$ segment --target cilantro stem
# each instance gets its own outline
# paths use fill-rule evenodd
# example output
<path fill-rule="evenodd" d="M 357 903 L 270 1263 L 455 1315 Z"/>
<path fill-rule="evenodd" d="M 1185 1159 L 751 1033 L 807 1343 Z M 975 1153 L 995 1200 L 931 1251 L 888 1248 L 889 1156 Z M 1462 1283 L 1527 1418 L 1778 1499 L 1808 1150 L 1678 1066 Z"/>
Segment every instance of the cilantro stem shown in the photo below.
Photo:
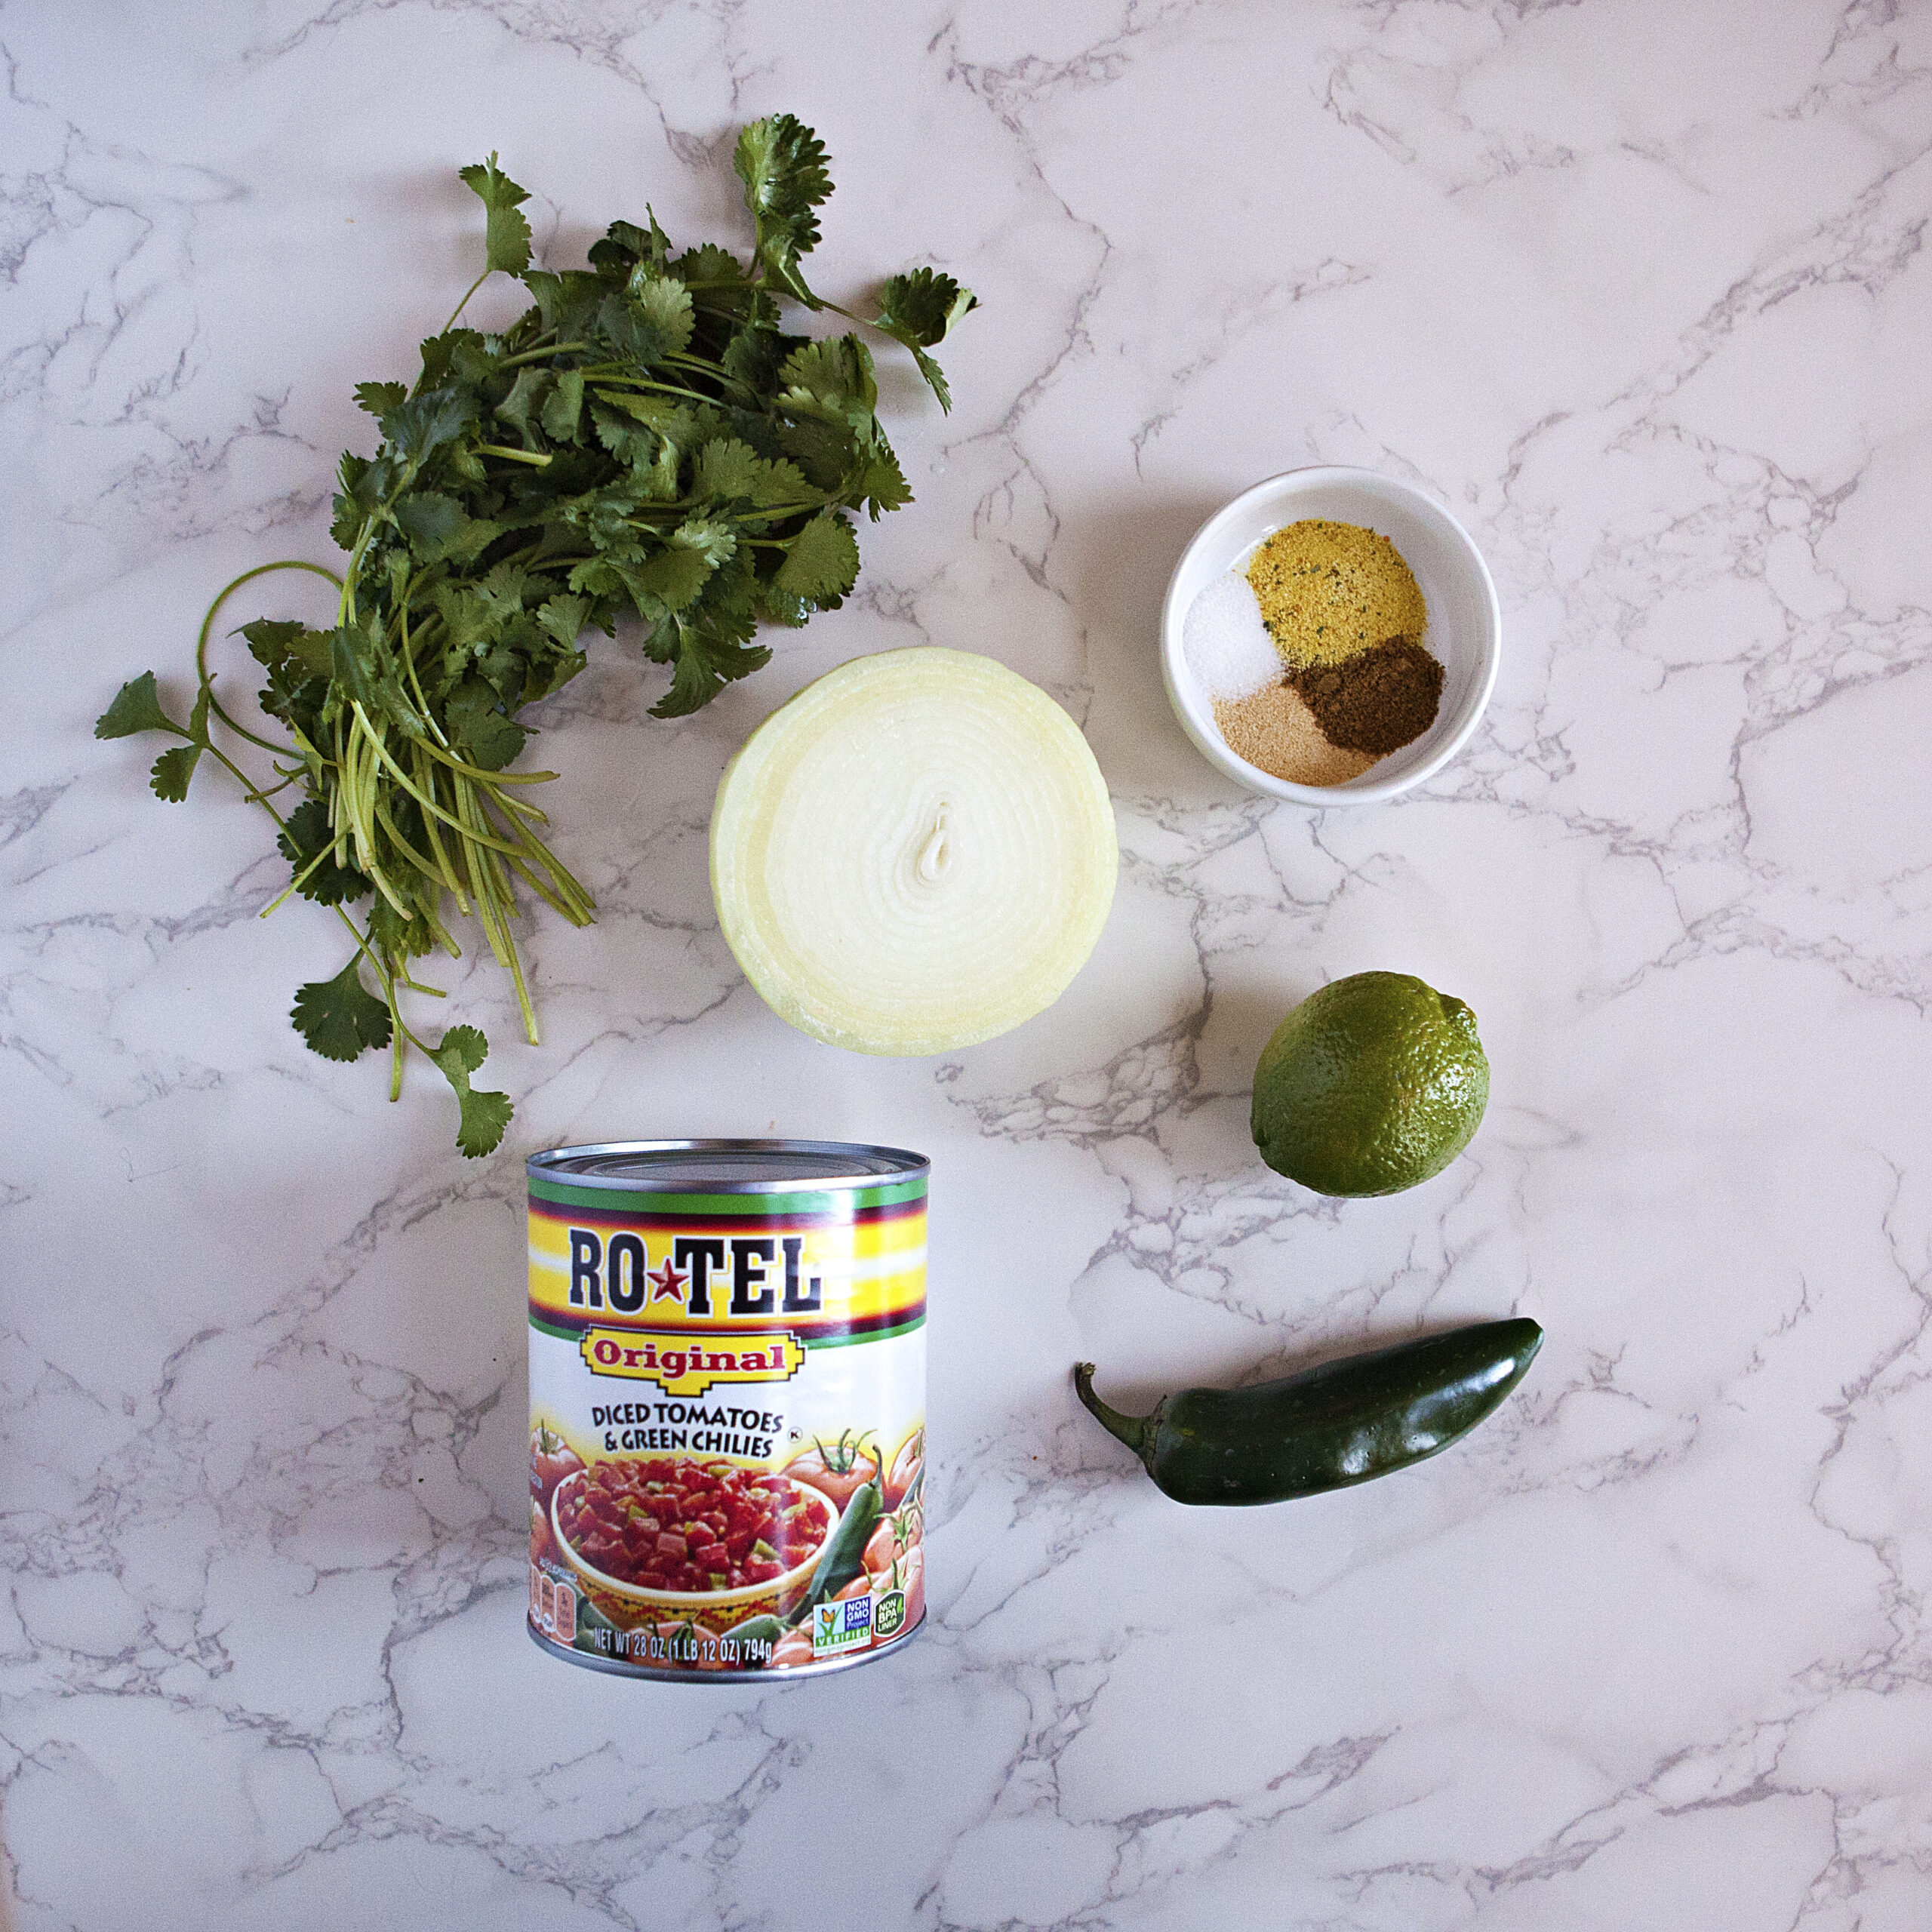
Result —
<path fill-rule="evenodd" d="M 393 977 L 380 976 L 390 1020 L 392 1062 L 389 1097 L 392 1105 L 399 1101 L 402 1084 L 404 1041 L 406 1030 L 402 1021 Z"/>
<path fill-rule="evenodd" d="M 330 855 L 330 848 L 325 846 L 295 876 L 290 883 L 257 916 L 264 918 L 269 917 L 292 894 L 297 891 L 300 887 Z"/>
<path fill-rule="evenodd" d="M 509 862 L 560 912 L 577 925 L 589 924 L 595 900 L 566 866 L 521 824 L 513 821 L 506 829 L 516 833 L 516 845 L 498 845 L 492 848 L 505 853 Z M 506 801 L 490 799 L 479 793 L 474 806 L 486 825 L 496 829 L 488 811 L 490 803 L 506 804 Z M 530 864 L 540 865 L 548 872 L 557 897 L 540 881 L 519 854 L 526 855 Z"/>
<path fill-rule="evenodd" d="M 533 891 L 554 909 L 574 924 L 581 926 L 589 923 L 589 918 L 545 882 L 524 860 L 512 852 L 507 857 L 506 864 L 526 881 Z"/>
<path fill-rule="evenodd" d="M 525 463 L 539 468 L 547 468 L 554 459 L 550 454 L 539 454 L 493 444 L 479 443 L 475 446 L 478 454 Z"/>
<path fill-rule="evenodd" d="M 375 820 L 389 835 L 392 841 L 421 874 L 432 878 L 438 878 L 435 866 L 427 857 L 417 851 L 400 831 L 379 794 L 372 794 L 371 803 Z"/>
<path fill-rule="evenodd" d="M 471 298 L 493 270 L 487 265 L 484 270 L 469 286 L 438 334 L 446 334 L 454 325 Z"/>
<path fill-rule="evenodd" d="M 386 765 L 401 786 L 426 811 L 442 818 L 469 837 L 479 835 L 467 829 L 460 818 L 452 815 L 418 788 L 370 727 L 366 715 L 358 701 L 353 707 L 358 720 L 370 734 L 370 740 L 376 756 Z M 437 876 L 436 869 L 426 861 L 421 861 L 418 868 L 429 876 Z M 515 849 L 506 843 L 500 848 L 506 851 Z M 412 860 L 419 859 L 420 855 L 411 852 Z M 483 843 L 497 843 L 485 838 Z"/>
<path fill-rule="evenodd" d="M 412 917 L 412 909 L 391 882 L 377 858 L 373 807 L 376 804 L 374 774 L 381 746 L 359 703 L 352 706 L 356 730 L 352 730 L 349 760 L 337 789 L 351 815 L 358 854 L 358 866 L 406 922 Z M 360 751 L 358 731 L 369 746 L 366 756 Z"/>
<path fill-rule="evenodd" d="M 210 709 L 232 731 L 272 754 L 294 755 L 291 749 L 264 739 L 238 723 L 226 710 L 213 694 L 213 679 L 207 668 L 207 652 L 214 619 L 221 606 L 234 591 L 254 578 L 273 571 L 288 569 L 302 570 L 323 577 L 340 589 L 342 580 L 324 567 L 302 560 L 285 558 L 256 566 L 241 574 L 218 592 L 205 613 L 197 642 L 195 661 L 199 685 L 209 692 Z"/>
<path fill-rule="evenodd" d="M 470 840 L 476 849 L 472 863 L 472 881 L 478 888 L 478 911 L 497 961 L 511 973 L 528 1040 L 532 1045 L 540 1044 L 540 1030 L 508 920 L 515 911 L 514 896 L 491 848 L 496 842 L 481 835 L 481 826 L 472 822 Z M 460 807 L 476 820 L 481 817 L 478 797 L 472 788 L 465 787 L 455 794 Z"/>
<path fill-rule="evenodd" d="M 285 829 L 286 822 L 268 801 L 269 795 L 261 791 L 248 775 L 217 746 L 211 742 L 204 748 L 225 768 L 243 788 L 245 798 L 250 801 L 260 803 L 275 820 L 278 827 Z"/>
<path fill-rule="evenodd" d="M 620 373 L 602 374 L 592 369 L 585 371 L 586 377 L 604 385 L 654 390 L 685 398 L 707 407 L 715 408 L 719 398 L 700 394 L 686 388 L 645 377 L 625 375 Z M 602 365 L 609 368 L 617 365 Z"/>
<path fill-rule="evenodd" d="M 547 346 L 532 349 L 503 359 L 497 366 L 502 369 L 514 368 L 532 361 L 558 356 L 567 353 L 586 352 L 592 345 L 580 341 L 551 344 Z"/>
<path fill-rule="evenodd" d="M 419 740 L 423 749 L 432 757 L 459 774 L 473 780 L 494 784 L 531 784 L 553 781 L 559 774 L 549 771 L 521 774 L 491 772 L 469 764 L 438 746 Z M 521 808 L 533 811 L 534 808 Z"/>
<path fill-rule="evenodd" d="M 408 618 L 408 601 L 416 580 L 414 572 L 405 582 L 405 589 L 398 601 L 401 651 L 401 654 L 410 683 L 423 716 L 439 743 L 447 745 L 448 740 L 437 722 L 422 688 L 417 670 Z"/>
<path fill-rule="evenodd" d="M 439 813 L 432 813 L 425 817 L 426 833 L 445 879 L 457 901 L 460 912 L 466 917 L 471 912 L 469 900 L 445 851 L 436 823 Z M 417 778 L 432 798 L 435 792 L 436 781 L 433 766 L 425 771 L 420 749 L 412 748 Z"/>

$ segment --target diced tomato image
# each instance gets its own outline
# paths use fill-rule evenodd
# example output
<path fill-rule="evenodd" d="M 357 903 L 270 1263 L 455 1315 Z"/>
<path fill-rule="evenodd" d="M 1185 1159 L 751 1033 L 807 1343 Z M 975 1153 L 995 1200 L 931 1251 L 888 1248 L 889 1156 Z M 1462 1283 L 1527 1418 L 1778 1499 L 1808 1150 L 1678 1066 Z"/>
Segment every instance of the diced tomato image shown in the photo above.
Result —
<path fill-rule="evenodd" d="M 556 1507 L 558 1524 L 570 1546 L 590 1567 L 616 1580 L 660 1592 L 698 1593 L 733 1590 L 771 1581 L 803 1564 L 824 1543 L 835 1514 L 826 1498 L 785 1475 L 751 1472 L 727 1463 L 678 1457 L 604 1461 L 559 1484 Z"/>

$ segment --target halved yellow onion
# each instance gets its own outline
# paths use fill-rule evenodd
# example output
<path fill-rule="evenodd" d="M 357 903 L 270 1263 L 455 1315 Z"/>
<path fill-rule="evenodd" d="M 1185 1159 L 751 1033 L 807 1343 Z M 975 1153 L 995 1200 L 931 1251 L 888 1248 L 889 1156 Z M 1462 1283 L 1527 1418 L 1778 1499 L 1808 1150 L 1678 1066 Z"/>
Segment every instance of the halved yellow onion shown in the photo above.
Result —
<path fill-rule="evenodd" d="M 812 1037 L 857 1051 L 900 1056 L 941 1053 L 992 1038 L 1030 1018 L 1056 1000 L 1091 953 L 1109 909 L 1118 869 L 1117 834 L 1104 781 L 1087 742 L 1068 715 L 1041 690 L 991 657 L 924 646 L 854 660 L 808 685 L 761 724 L 724 769 L 709 836 L 712 894 L 726 941 L 753 986 L 778 1015 Z"/>

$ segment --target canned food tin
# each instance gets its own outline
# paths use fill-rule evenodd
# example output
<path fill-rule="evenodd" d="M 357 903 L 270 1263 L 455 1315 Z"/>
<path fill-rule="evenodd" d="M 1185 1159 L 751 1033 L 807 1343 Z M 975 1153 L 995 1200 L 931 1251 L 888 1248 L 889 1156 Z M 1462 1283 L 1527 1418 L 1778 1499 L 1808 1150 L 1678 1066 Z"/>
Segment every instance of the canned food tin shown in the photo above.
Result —
<path fill-rule="evenodd" d="M 923 1618 L 924 1346 L 928 1160 L 894 1148 L 789 1140 L 663 1140 L 567 1147 L 529 1158 L 530 1633 L 541 1647 L 568 1660 L 628 1676 L 717 1681 L 824 1672 L 869 1660 L 908 1638 Z"/>

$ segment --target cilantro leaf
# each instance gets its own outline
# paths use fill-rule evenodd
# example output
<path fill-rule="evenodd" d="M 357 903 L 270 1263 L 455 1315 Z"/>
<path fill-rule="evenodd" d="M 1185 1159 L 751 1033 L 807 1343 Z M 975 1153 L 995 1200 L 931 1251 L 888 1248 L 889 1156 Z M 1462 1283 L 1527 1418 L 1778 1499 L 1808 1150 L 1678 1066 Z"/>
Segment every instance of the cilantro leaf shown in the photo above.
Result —
<path fill-rule="evenodd" d="M 897 509 L 913 500 L 912 494 L 892 450 L 883 443 L 866 454 L 861 467 L 853 481 L 852 493 L 863 500 L 872 520 L 876 521 L 882 512 Z"/>
<path fill-rule="evenodd" d="M 410 540 L 411 546 L 427 555 L 435 554 L 471 521 L 456 499 L 433 491 L 412 492 L 395 507 L 396 521 Z"/>
<path fill-rule="evenodd" d="M 291 1014 L 291 1021 L 311 1049 L 325 1058 L 343 1062 L 353 1061 L 366 1048 L 385 1047 L 391 1038 L 390 1016 L 386 1003 L 368 993 L 359 979 L 359 952 L 334 979 L 305 983 L 298 989 Z"/>
<path fill-rule="evenodd" d="M 869 352 L 856 336 L 848 335 L 810 343 L 792 353 L 780 373 L 786 385 L 785 401 L 793 407 L 814 405 L 858 423 L 869 423 L 878 398 L 874 366 Z"/>
<path fill-rule="evenodd" d="M 380 423 L 385 438 L 402 456 L 420 461 L 436 449 L 459 437 L 476 420 L 477 405 L 474 397 L 455 389 L 438 389 L 402 401 L 385 412 Z"/>
<path fill-rule="evenodd" d="M 943 341 L 951 327 L 977 306 L 976 297 L 951 276 L 927 266 L 890 278 L 881 288 L 878 328 L 909 347 L 931 347 Z"/>
<path fill-rule="evenodd" d="M 309 798 L 296 808 L 278 834 L 277 845 L 300 881 L 297 888 L 300 895 L 325 906 L 352 903 L 371 890 L 371 881 L 354 866 L 338 866 L 332 855 L 336 841 L 328 823 L 327 809 L 318 799 Z"/>
<path fill-rule="evenodd" d="M 151 769 L 150 788 L 157 797 L 166 801 L 179 802 L 185 799 L 190 780 L 201 755 L 200 746 L 189 745 L 179 747 L 159 755 Z"/>
<path fill-rule="evenodd" d="M 545 432 L 558 441 L 574 441 L 577 436 L 584 391 L 584 378 L 580 371 L 571 370 L 558 373 L 554 386 L 544 398 L 539 417 Z"/>
<path fill-rule="evenodd" d="M 952 326 L 977 306 L 977 298 L 950 276 L 926 267 L 890 278 L 880 291 L 880 312 L 875 325 L 909 349 L 944 411 L 950 411 L 950 393 L 938 365 L 925 351 L 942 341 Z"/>
<path fill-rule="evenodd" d="M 537 622 L 555 641 L 568 648 L 574 648 L 577 638 L 590 623 L 592 608 L 589 600 L 577 595 L 560 594 L 547 600 L 535 613 Z"/>
<path fill-rule="evenodd" d="M 673 681 L 669 691 L 651 709 L 651 715 L 666 718 L 689 715 L 703 707 L 725 683 L 744 677 L 768 663 L 771 654 L 768 648 L 743 646 L 734 638 L 702 626 L 685 626 L 678 632 Z"/>
<path fill-rule="evenodd" d="M 783 423 L 778 432 L 780 445 L 812 484 L 826 492 L 839 493 L 860 457 L 858 444 L 850 426 L 842 417 L 809 414 Z"/>
<path fill-rule="evenodd" d="M 257 620 L 238 627 L 254 658 L 272 672 L 286 666 L 292 659 L 300 671 L 315 675 L 326 675 L 330 666 L 326 635 L 312 631 L 298 623 L 285 620 Z"/>
<path fill-rule="evenodd" d="M 791 543 L 773 583 L 776 590 L 820 605 L 846 594 L 855 583 L 859 566 L 858 548 L 851 525 L 843 515 L 827 510 L 804 526 Z"/>
<path fill-rule="evenodd" d="M 479 678 L 463 680 L 451 694 L 445 706 L 448 725 L 471 761 L 484 770 L 497 771 L 509 763 L 521 751 L 525 736 L 524 728 L 511 720 L 503 710 L 497 692 Z"/>
<path fill-rule="evenodd" d="M 425 955 L 432 950 L 435 943 L 434 934 L 418 912 L 399 913 L 386 897 L 377 896 L 371 907 L 368 923 L 368 937 L 377 951 L 386 958 L 398 961 Z"/>
<path fill-rule="evenodd" d="M 425 735 L 423 719 L 405 692 L 392 651 L 383 633 L 366 620 L 354 626 L 339 626 L 328 634 L 331 657 L 331 699 L 343 715 L 359 703 L 370 719 L 394 722 L 412 738 Z"/>
<path fill-rule="evenodd" d="M 814 209 L 829 199 L 832 189 L 823 146 L 813 131 L 787 113 L 751 123 L 742 130 L 734 149 L 734 169 L 744 185 L 745 202 L 756 228 L 755 259 L 767 278 L 807 306 L 816 309 L 823 306 L 804 282 L 798 266 L 799 257 L 811 251 L 820 237 Z"/>
<path fill-rule="evenodd" d="M 693 488 L 694 495 L 722 502 L 752 500 L 767 466 L 748 445 L 734 438 L 710 441 L 699 451 Z"/>
<path fill-rule="evenodd" d="M 780 333 L 775 330 L 754 327 L 742 329 L 731 339 L 721 361 L 726 380 L 746 402 L 761 407 L 781 389 L 780 372 L 787 358 L 809 339 Z"/>
<path fill-rule="evenodd" d="M 819 497 L 796 466 L 782 458 L 771 461 L 758 455 L 747 444 L 735 438 L 720 438 L 705 444 L 698 452 L 692 488 L 693 496 L 719 503 L 745 503 L 758 509 L 780 505 L 789 508 L 807 506 Z"/>
<path fill-rule="evenodd" d="M 695 326 L 692 295 L 682 282 L 660 273 L 648 272 L 642 264 L 630 276 L 627 290 L 632 309 L 654 330 L 666 346 L 659 354 L 681 353 L 689 346 Z"/>
<path fill-rule="evenodd" d="M 526 368 L 518 371 L 509 394 L 495 407 L 495 415 L 512 425 L 523 437 L 527 448 L 535 449 L 537 446 L 531 432 L 530 418 L 533 410 L 538 410 L 553 380 L 550 371 L 534 368 Z"/>
<path fill-rule="evenodd" d="M 626 569 L 623 573 L 640 614 L 648 620 L 685 608 L 698 595 L 712 568 L 711 560 L 701 547 L 673 544 L 660 549 L 643 565 Z"/>
<path fill-rule="evenodd" d="M 598 307 L 596 326 L 620 355 L 641 371 L 654 368 L 690 340 L 691 318 L 688 312 L 680 315 L 675 303 L 654 294 L 638 300 L 614 291 Z"/>
<path fill-rule="evenodd" d="M 412 491 L 396 505 L 395 515 L 418 561 L 426 565 L 454 558 L 470 561 L 478 556 L 503 531 L 503 525 L 491 519 L 470 517 L 456 500 L 439 492 L 425 491 Z"/>
<path fill-rule="evenodd" d="M 379 418 L 407 399 L 407 386 L 395 381 L 365 381 L 355 385 L 353 392 L 358 406 L 367 413 Z"/>
<path fill-rule="evenodd" d="M 488 271 L 502 270 L 520 276 L 530 265 L 531 232 L 527 218 L 520 212 L 520 205 L 529 199 L 527 192 L 499 171 L 496 152 L 493 150 L 486 162 L 469 165 L 460 170 L 460 177 L 484 202 L 488 212 L 486 226 L 486 257 Z"/>
<path fill-rule="evenodd" d="M 383 469 L 371 460 L 346 451 L 340 459 L 338 473 L 341 487 L 334 495 L 331 537 L 344 550 L 352 549 L 365 523 L 377 508 L 384 477 Z"/>
<path fill-rule="evenodd" d="M 95 724 L 94 734 L 97 740 L 109 740 L 158 729 L 183 737 L 188 734 L 165 714 L 158 700 L 155 674 L 150 670 L 123 684 L 113 701 Z"/>
<path fill-rule="evenodd" d="M 459 1148 L 466 1158 L 479 1158 L 496 1149 L 514 1112 L 509 1096 L 501 1092 L 475 1091 L 469 1076 L 482 1065 L 489 1052 L 485 1036 L 476 1028 L 466 1025 L 446 1029 L 438 1047 L 429 1054 L 457 1094 L 460 1105 Z"/>
<path fill-rule="evenodd" d="M 160 755 L 151 770 L 150 788 L 159 798 L 174 803 L 183 800 L 202 753 L 208 746 L 207 722 L 211 701 L 211 685 L 205 680 L 200 687 L 185 734 L 190 743 Z"/>

